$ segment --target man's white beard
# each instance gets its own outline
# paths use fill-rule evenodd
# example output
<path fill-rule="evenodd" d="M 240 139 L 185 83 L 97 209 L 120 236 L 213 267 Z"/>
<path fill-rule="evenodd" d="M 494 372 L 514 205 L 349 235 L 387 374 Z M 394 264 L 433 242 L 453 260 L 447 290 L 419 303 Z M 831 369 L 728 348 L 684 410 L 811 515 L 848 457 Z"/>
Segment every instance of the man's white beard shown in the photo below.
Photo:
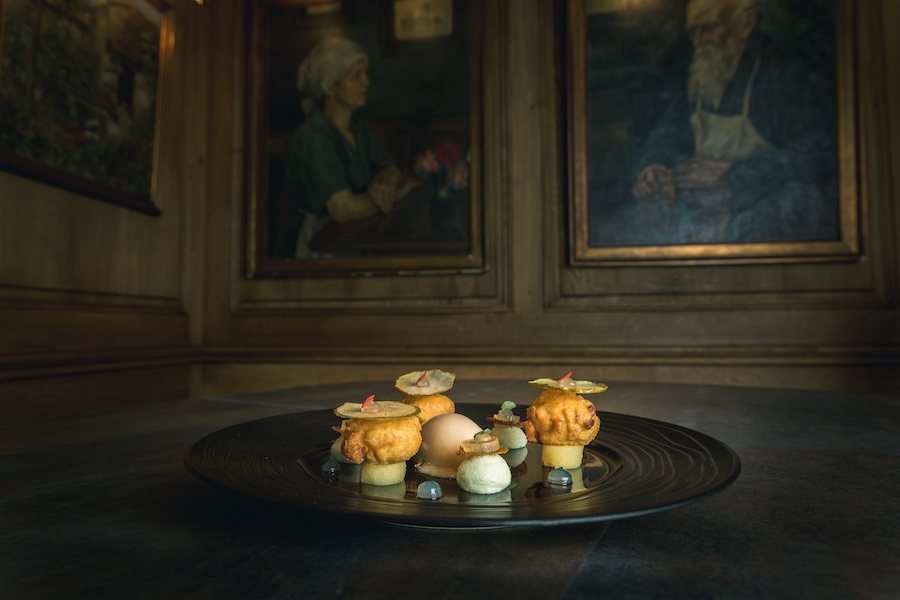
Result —
<path fill-rule="evenodd" d="M 708 102 L 717 109 L 727 87 L 733 76 L 746 44 L 732 36 L 721 47 L 707 46 L 695 50 L 689 71 L 688 92 L 691 102 L 695 102 L 698 98 L 704 102 Z"/>

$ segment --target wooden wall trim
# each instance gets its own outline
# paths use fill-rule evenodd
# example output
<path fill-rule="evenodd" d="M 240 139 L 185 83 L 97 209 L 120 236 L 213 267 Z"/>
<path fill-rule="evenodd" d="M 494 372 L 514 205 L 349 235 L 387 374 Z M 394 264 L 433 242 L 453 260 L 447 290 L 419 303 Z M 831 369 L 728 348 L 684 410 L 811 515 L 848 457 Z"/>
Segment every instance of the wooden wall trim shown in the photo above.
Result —
<path fill-rule="evenodd" d="M 431 349 L 397 347 L 389 349 L 379 346 L 328 347 L 316 346 L 214 346 L 205 348 L 190 346 L 46 353 L 30 355 L 0 355 L 0 380 L 40 378 L 82 373 L 154 368 L 164 366 L 227 363 L 290 363 L 321 364 L 358 361 L 374 364 L 393 364 L 405 362 L 492 365 L 529 365 L 556 364 L 665 366 L 669 365 L 738 366 L 837 366 L 862 365 L 900 366 L 900 345 L 836 346 L 804 346 L 800 345 L 752 346 L 709 345 L 705 346 L 596 346 L 523 348 L 519 346 L 485 347 L 454 347 Z"/>
<path fill-rule="evenodd" d="M 804 358 L 801 351 L 791 352 L 796 361 L 769 361 L 765 352 L 727 366 L 705 362 L 711 357 L 691 363 L 688 359 L 678 363 L 677 358 L 658 364 L 640 357 L 611 357 L 605 362 L 599 360 L 578 362 L 566 356 L 529 357 L 505 356 L 496 361 L 494 356 L 477 355 L 452 358 L 414 354 L 396 357 L 396 363 L 377 356 L 336 357 L 331 362 L 318 355 L 319 362 L 294 361 L 289 359 L 256 362 L 223 360 L 209 362 L 203 366 L 203 395 L 214 395 L 353 381 L 391 381 L 400 374 L 420 368 L 440 368 L 454 372 L 459 379 L 520 379 L 524 383 L 532 378 L 566 372 L 573 369 L 584 377 L 610 383 L 610 394 L 615 392 L 615 382 L 682 383 L 717 386 L 791 389 L 813 392 L 845 391 L 857 393 L 900 393 L 900 372 L 895 348 L 888 357 L 877 349 L 868 349 L 879 356 L 874 362 L 867 362 L 861 357 L 867 351 L 859 348 L 859 354 L 837 352 L 816 362 Z"/>
<path fill-rule="evenodd" d="M 883 249 L 880 254 L 884 265 L 884 285 L 886 297 L 896 306 L 900 301 L 900 235 L 900 197 L 893 183 L 896 170 L 891 168 L 894 157 L 891 146 L 898 139 L 891 131 L 891 111 L 895 113 L 900 103 L 895 99 L 892 106 L 889 87 L 893 80 L 889 45 L 885 44 L 884 26 L 892 21 L 884 14 L 885 5 L 881 0 L 859 3 L 861 38 L 868 41 L 861 62 L 859 89 L 861 111 L 860 126 L 860 182 L 863 200 L 861 220 L 865 228 L 862 235 L 871 234 Z"/>
<path fill-rule="evenodd" d="M 102 310 L 119 309 L 131 312 L 153 312 L 185 314 L 181 299 L 168 296 L 98 292 L 74 289 L 58 289 L 0 284 L 0 307 L 19 309 L 26 305 L 29 309 L 55 309 L 70 310 L 74 308 L 81 310 Z"/>
<path fill-rule="evenodd" d="M 121 348 L 98 350 L 85 350 L 48 353 L 0 355 L 0 381 L 47 378 L 67 375 L 93 373 L 107 373 L 117 371 L 201 364 L 204 360 L 203 348 L 186 345 L 182 346 L 149 348 Z"/>
<path fill-rule="evenodd" d="M 298 363 L 307 364 L 333 364 L 362 362 L 370 364 L 390 365 L 408 363 L 433 364 L 520 366 L 566 364 L 597 367 L 619 365 L 663 367 L 670 366 L 762 367 L 831 366 L 900 366 L 900 345 L 836 346 L 781 345 L 777 346 L 733 346 L 710 345 L 697 347 L 665 346 L 636 347 L 620 346 L 523 348 L 519 347 L 468 347 L 460 346 L 430 350 L 373 346 L 344 347 L 300 346 L 189 346 L 69 352 L 34 355 L 0 355 L 0 380 L 35 379 L 79 374 L 108 372 L 182 365 L 202 365 L 236 363 L 251 364 Z"/>
<path fill-rule="evenodd" d="M 687 348 L 671 346 L 635 347 L 566 347 L 519 348 L 451 347 L 425 351 L 411 348 L 290 346 L 183 346 L 0 357 L 0 421 L 53 416 L 139 404 L 342 381 L 382 381 L 417 368 L 443 368 L 469 379 L 532 378 L 572 369 L 602 381 L 634 381 L 816 390 L 840 390 L 864 393 L 900 393 L 900 346 L 708 346 Z"/>
<path fill-rule="evenodd" d="M 844 346 L 810 346 L 794 345 L 772 346 L 731 346 L 711 345 L 695 347 L 671 346 L 637 346 L 555 347 L 525 348 L 519 346 L 501 347 L 447 347 L 436 349 L 387 348 L 379 346 L 338 347 L 306 346 L 224 346 L 207 348 L 204 353 L 205 363 L 239 362 L 244 363 L 273 363 L 277 362 L 326 363 L 361 361 L 377 364 L 391 364 L 411 362 L 440 364 L 443 360 L 458 364 L 493 365 L 523 365 L 576 363 L 584 365 L 645 365 L 768 366 L 900 365 L 900 345 Z"/>
<path fill-rule="evenodd" d="M 194 396 L 193 392 L 195 375 L 199 367 L 189 364 L 157 364 L 136 368 L 109 370 L 98 372 L 87 371 L 49 377 L 0 380 L 0 395 L 3 399 L 0 409 L 0 421 L 52 417 L 98 410 L 112 410 L 128 406 L 186 399 Z"/>

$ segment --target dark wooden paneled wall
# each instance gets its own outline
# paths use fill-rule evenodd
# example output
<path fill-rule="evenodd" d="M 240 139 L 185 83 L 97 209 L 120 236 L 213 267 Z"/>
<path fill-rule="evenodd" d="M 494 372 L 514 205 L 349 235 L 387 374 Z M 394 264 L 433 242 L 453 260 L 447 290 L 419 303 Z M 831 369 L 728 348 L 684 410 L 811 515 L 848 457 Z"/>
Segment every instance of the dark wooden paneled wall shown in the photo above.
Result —
<path fill-rule="evenodd" d="M 900 267 L 898 261 L 900 194 L 900 83 L 890 76 L 900 64 L 900 40 L 885 34 L 885 24 L 900 20 L 897 3 L 867 2 L 862 7 L 859 81 L 861 182 L 864 197 L 865 255 L 857 262 L 781 265 L 573 268 L 566 263 L 566 159 L 565 114 L 554 3 L 547 0 L 505 0 L 486 3 L 484 64 L 484 191 L 487 270 L 481 274 L 330 278 L 248 279 L 243 276 L 244 187 L 243 104 L 244 5 L 236 0 L 202 6 L 177 2 L 177 71 L 165 119 L 162 218 L 148 218 L 0 173 L 0 294 L 0 341 L 0 415 L 7 418 L 143 401 L 343 380 L 389 379 L 415 368 L 440 367 L 467 377 L 533 378 L 575 369 L 581 376 L 609 381 L 642 380 L 824 389 L 900 390 Z"/>

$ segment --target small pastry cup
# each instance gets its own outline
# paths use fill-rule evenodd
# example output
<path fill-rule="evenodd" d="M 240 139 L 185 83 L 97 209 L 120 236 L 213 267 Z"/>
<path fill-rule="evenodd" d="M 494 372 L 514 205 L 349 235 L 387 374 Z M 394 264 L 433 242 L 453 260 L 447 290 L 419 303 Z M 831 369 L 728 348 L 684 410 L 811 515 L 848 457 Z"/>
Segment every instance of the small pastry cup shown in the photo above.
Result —
<path fill-rule="evenodd" d="M 544 466 L 553 468 L 576 469 L 581 467 L 583 459 L 584 446 L 579 445 L 569 446 L 565 446 L 544 444 L 542 448 L 541 461 Z"/>
<path fill-rule="evenodd" d="M 365 461 L 360 465 L 359 480 L 361 484 L 380 486 L 394 485 L 403 482 L 405 479 L 407 467 L 406 462 L 390 463 L 382 464 Z"/>

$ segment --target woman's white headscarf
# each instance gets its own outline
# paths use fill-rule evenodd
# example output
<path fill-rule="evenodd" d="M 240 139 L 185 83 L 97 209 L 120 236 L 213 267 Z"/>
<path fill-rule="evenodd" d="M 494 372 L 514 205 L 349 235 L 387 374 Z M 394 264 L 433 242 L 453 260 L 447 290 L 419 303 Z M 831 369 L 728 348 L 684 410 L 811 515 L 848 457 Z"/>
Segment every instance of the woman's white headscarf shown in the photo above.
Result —
<path fill-rule="evenodd" d="M 353 41 L 342 38 L 334 37 L 322 40 L 312 49 L 298 68 L 297 89 L 307 97 L 303 104 L 307 115 L 314 107 L 316 102 L 323 96 L 324 92 L 330 88 L 342 78 L 353 64 L 362 58 L 367 58 L 367 54 L 360 45 Z"/>

